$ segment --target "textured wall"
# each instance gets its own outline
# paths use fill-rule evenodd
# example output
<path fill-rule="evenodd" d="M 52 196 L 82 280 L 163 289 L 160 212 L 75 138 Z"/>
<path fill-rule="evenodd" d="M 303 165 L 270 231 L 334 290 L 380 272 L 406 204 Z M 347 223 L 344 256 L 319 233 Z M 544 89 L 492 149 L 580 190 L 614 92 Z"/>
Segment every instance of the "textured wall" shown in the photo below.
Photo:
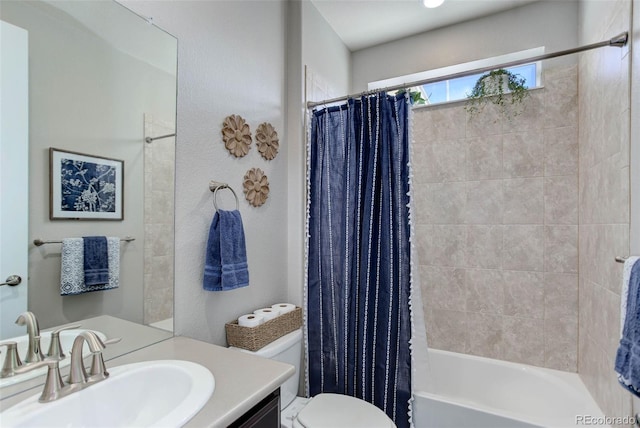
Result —
<path fill-rule="evenodd" d="M 571 371 L 577 371 L 577 158 L 577 67 L 545 65 L 543 80 L 545 89 L 531 91 L 523 114 L 511 119 L 501 117 L 493 106 L 488 106 L 480 116 L 469 119 L 462 103 L 416 109 L 414 121 L 414 193 L 417 212 L 417 233 L 428 338 L 431 347 Z"/>
<path fill-rule="evenodd" d="M 537 47 L 544 46 L 547 52 L 551 52 L 574 47 L 577 43 L 577 22 L 576 17 L 578 0 L 564 0 L 560 1 L 539 1 L 497 14 L 448 26 L 373 47 L 357 51 L 352 54 L 352 90 L 357 91 L 367 90 L 367 83 L 376 81 L 497 56 Z"/>
<path fill-rule="evenodd" d="M 224 324 L 240 315 L 287 298 L 287 141 L 284 126 L 285 104 L 285 1 L 181 1 L 177 2 L 123 1 L 125 5 L 143 15 L 152 16 L 155 23 L 178 38 L 178 100 L 176 156 L 175 268 L 175 333 L 216 344 L 226 345 Z M 208 184 L 211 179 L 230 183 L 238 195 L 245 229 L 251 286 L 236 290 L 223 292 L 203 291 L 202 282 L 207 236 L 214 209 Z M 272 162 L 263 160 L 253 143 L 247 156 L 237 159 L 229 155 L 220 137 L 223 119 L 230 114 L 239 114 L 247 120 L 253 133 L 259 124 L 266 121 L 274 125 L 280 137 L 280 153 Z M 265 205 L 254 209 L 243 199 L 242 184 L 244 173 L 252 167 L 260 167 L 269 178 L 271 192 Z M 230 209 L 235 203 L 229 192 L 220 192 L 220 207 Z"/>
<path fill-rule="evenodd" d="M 320 94 L 310 92 L 308 87 L 309 79 L 305 82 L 305 76 L 311 69 L 316 77 L 321 76 L 324 88 L 334 96 L 349 94 L 350 68 L 350 52 L 320 14 L 312 3 L 306 0 L 294 0 L 287 2 L 288 15 L 287 32 L 287 94 L 288 166 L 288 191 L 287 195 L 288 211 L 288 298 L 292 303 L 301 304 L 303 299 L 305 238 L 306 204 L 306 181 L 305 177 L 306 159 L 306 136 L 304 130 L 306 108 L 304 106 L 307 99 L 321 100 L 326 98 L 316 98 Z"/>
<path fill-rule="evenodd" d="M 621 265 L 613 261 L 614 256 L 629 253 L 629 120 L 630 62 L 629 47 L 621 49 L 605 48 L 581 54 L 579 65 L 579 146 L 580 190 L 579 211 L 580 271 L 579 288 L 580 302 L 579 373 L 592 394 L 605 413 L 610 416 L 630 415 L 630 395 L 618 385 L 613 368 L 619 336 L 620 309 Z M 582 1 L 580 9 L 580 43 L 584 44 L 604 40 L 630 28 L 631 0 L 612 1 Z"/>

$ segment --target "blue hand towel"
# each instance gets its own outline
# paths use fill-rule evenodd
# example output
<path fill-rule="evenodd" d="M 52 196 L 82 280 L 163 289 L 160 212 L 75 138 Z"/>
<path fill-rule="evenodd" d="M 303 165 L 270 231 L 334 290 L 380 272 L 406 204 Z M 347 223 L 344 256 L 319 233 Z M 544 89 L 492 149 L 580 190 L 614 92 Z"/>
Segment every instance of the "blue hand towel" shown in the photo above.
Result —
<path fill-rule="evenodd" d="M 203 288 L 212 291 L 231 290 L 249 285 L 249 278 L 244 230 L 240 212 L 236 210 L 230 211 L 218 210 L 215 214 L 210 227 L 206 253 Z"/>
<path fill-rule="evenodd" d="M 107 237 L 108 247 L 109 284 L 89 286 L 85 285 L 84 270 L 84 246 L 82 238 L 66 238 L 62 240 L 61 267 L 61 279 L 60 294 L 63 296 L 80 294 L 95 291 L 114 289 L 119 287 L 120 245 L 120 241 L 118 237 Z"/>
<path fill-rule="evenodd" d="M 248 286 L 249 284 L 249 277 L 246 250 L 245 237 L 241 215 L 239 211 L 224 211 L 220 210 L 220 250 L 222 266 L 222 289 L 225 290 Z"/>
<path fill-rule="evenodd" d="M 89 236 L 83 237 L 84 253 L 84 269 L 85 285 L 88 286 L 108 284 L 109 280 L 108 251 L 107 238 L 104 236 Z"/>
<path fill-rule="evenodd" d="M 220 248 L 220 233 L 219 235 L 220 220 L 218 212 L 216 212 L 211 223 L 207 242 L 205 264 L 203 284 L 203 289 L 212 291 L 221 290 L 221 275 L 222 271 L 221 267 Z"/>
<path fill-rule="evenodd" d="M 622 301 L 626 303 L 626 308 L 622 309 L 624 320 L 622 334 L 616 356 L 615 365 L 615 370 L 618 374 L 618 379 L 621 385 L 636 395 L 640 397 L 640 263 L 635 259 L 629 276 L 628 285 L 623 284 L 623 292 Z"/>

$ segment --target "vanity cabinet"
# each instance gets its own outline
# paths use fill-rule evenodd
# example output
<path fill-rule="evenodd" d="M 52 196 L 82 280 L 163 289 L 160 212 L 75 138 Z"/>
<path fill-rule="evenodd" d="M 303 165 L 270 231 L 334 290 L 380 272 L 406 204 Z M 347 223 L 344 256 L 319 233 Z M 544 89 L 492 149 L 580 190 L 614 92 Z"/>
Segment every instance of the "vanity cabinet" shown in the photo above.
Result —
<path fill-rule="evenodd" d="M 279 388 L 270 394 L 241 417 L 229 426 L 232 428 L 280 428 L 280 390 Z"/>

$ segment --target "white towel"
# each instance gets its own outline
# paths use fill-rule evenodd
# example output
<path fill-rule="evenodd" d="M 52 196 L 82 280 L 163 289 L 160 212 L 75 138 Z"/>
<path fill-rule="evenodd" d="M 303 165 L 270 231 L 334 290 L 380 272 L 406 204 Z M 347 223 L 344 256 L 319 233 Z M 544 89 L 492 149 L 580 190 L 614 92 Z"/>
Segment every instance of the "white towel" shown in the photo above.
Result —
<path fill-rule="evenodd" d="M 623 275 L 621 291 L 621 299 L 620 314 L 621 318 L 620 329 L 620 337 L 622 337 L 624 327 L 626 318 L 627 308 L 627 303 L 629 284 L 630 277 L 632 268 L 635 263 L 640 257 L 636 256 L 630 256 L 625 260 L 623 270 Z"/>
<path fill-rule="evenodd" d="M 117 237 L 107 237 L 108 246 L 109 284 L 89 286 L 85 286 L 83 262 L 84 247 L 82 238 L 66 238 L 62 240 L 61 269 L 61 286 L 60 291 L 61 295 L 74 295 L 93 291 L 113 289 L 119 287 L 120 249 L 120 239 Z"/>

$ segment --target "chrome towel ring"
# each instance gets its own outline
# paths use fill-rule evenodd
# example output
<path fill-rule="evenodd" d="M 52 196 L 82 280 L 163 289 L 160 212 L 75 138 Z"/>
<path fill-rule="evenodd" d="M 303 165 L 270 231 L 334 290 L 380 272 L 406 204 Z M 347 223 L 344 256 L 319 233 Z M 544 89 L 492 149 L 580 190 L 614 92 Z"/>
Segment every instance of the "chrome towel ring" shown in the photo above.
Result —
<path fill-rule="evenodd" d="M 212 180 L 209 184 L 210 189 L 213 193 L 213 202 L 214 208 L 218 211 L 219 209 L 217 203 L 217 192 L 222 189 L 229 189 L 233 194 L 235 198 L 236 204 L 236 210 L 239 210 L 239 200 L 235 192 L 227 183 L 217 182 Z"/>

